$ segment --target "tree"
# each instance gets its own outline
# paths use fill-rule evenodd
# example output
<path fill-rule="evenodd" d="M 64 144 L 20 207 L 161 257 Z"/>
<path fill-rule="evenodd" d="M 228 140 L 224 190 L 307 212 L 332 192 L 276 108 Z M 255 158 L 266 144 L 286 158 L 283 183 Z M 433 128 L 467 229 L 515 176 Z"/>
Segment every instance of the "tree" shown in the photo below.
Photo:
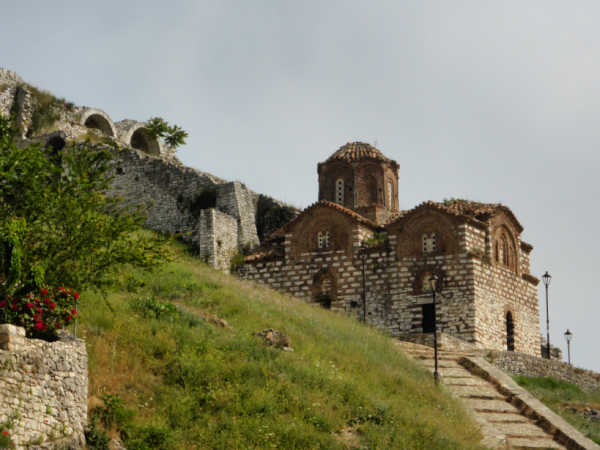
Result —
<path fill-rule="evenodd" d="M 8 119 L 0 118 L 0 300 L 23 298 L 48 287 L 63 287 L 78 290 L 89 288 L 102 288 L 112 280 L 114 273 L 125 264 L 150 268 L 165 260 L 166 250 L 163 240 L 156 235 L 141 229 L 144 219 L 141 211 L 123 207 L 119 199 L 104 194 L 110 185 L 112 154 L 106 149 L 86 143 L 68 146 L 57 153 L 49 154 L 39 145 L 29 145 L 20 149 L 15 143 L 15 131 Z"/>
<path fill-rule="evenodd" d="M 177 125 L 170 125 L 163 119 L 159 117 L 155 117 L 148 120 L 145 128 L 150 135 L 155 138 L 161 137 L 167 146 L 175 148 L 185 144 L 185 140 L 188 136 L 187 132 Z"/>

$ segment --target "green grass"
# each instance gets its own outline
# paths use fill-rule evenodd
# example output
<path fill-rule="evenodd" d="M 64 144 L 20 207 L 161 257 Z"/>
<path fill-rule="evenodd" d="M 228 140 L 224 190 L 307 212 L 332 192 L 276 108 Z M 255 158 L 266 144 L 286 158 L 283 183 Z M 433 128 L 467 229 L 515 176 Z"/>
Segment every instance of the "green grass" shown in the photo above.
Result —
<path fill-rule="evenodd" d="M 81 307 L 81 333 L 87 342 L 89 358 L 90 396 L 106 399 L 105 406 L 97 409 L 93 416 L 112 436 L 120 432 L 127 448 L 203 448 L 226 449 L 268 448 L 301 449 L 324 448 L 438 449 L 478 448 L 481 437 L 471 419 L 449 395 L 435 386 L 431 375 L 408 360 L 396 349 L 391 339 L 346 317 L 215 271 L 187 255 L 177 246 L 175 261 L 152 273 L 133 270 L 124 272 L 106 299 L 92 293 L 85 293 Z M 286 352 L 269 347 L 254 333 L 272 327 L 288 335 L 294 352 Z M 226 320 L 231 327 L 220 327 L 202 319 L 193 312 L 208 313 Z M 183 306 L 184 310 L 160 305 L 169 302 Z"/>
<path fill-rule="evenodd" d="M 586 436 L 600 445 L 600 421 L 593 421 L 583 415 L 582 411 L 587 407 L 600 410 L 600 391 L 590 392 L 584 391 L 577 386 L 551 377 L 540 377 L 540 378 L 520 376 L 514 376 L 516 382 L 526 389 Z M 579 410 L 574 413 L 573 409 Z"/>

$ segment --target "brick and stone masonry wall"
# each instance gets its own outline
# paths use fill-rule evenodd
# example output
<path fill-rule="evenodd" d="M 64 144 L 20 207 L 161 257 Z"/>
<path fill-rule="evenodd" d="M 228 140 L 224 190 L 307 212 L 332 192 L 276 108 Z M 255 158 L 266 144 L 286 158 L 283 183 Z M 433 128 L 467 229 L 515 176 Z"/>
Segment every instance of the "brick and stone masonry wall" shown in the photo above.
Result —
<path fill-rule="evenodd" d="M 500 369 L 513 374 L 534 377 L 551 377 L 574 384 L 587 391 L 595 391 L 600 390 L 600 373 L 572 366 L 562 361 L 545 359 L 521 353 L 504 351 L 492 350 L 483 354 L 487 360 Z"/>
<path fill-rule="evenodd" d="M 4 323 L 0 328 L 0 423 L 11 425 L 8 431 L 10 438 L 18 447 L 53 449 L 71 448 L 76 449 L 85 447 L 84 428 L 87 421 L 87 393 L 88 389 L 87 368 L 87 355 L 84 341 L 66 336 L 62 339 L 52 343 L 39 340 L 25 338 L 25 329 Z"/>

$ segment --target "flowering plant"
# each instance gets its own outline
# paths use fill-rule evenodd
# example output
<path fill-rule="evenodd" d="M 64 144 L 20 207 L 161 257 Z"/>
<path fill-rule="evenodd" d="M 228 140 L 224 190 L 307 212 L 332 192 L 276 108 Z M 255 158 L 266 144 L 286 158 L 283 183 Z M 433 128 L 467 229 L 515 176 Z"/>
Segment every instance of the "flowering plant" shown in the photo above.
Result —
<path fill-rule="evenodd" d="M 0 301 L 0 323 L 8 323 L 24 327 L 28 336 L 48 340 L 54 340 L 58 329 L 68 326 L 74 319 L 77 313 L 75 304 L 80 295 L 75 291 L 69 288 L 60 287 L 56 288 L 44 288 L 36 292 L 31 292 L 23 296 L 15 297 L 8 296 Z"/>

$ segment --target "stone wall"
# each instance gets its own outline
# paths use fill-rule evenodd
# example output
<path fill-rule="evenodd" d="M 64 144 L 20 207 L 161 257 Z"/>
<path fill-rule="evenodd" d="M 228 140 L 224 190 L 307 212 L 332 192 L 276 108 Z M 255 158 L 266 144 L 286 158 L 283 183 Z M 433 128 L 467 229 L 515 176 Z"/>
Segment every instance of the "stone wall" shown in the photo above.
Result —
<path fill-rule="evenodd" d="M 199 244 L 199 256 L 209 264 L 214 267 L 223 270 L 229 270 L 231 257 L 237 253 L 238 247 L 238 223 L 235 218 L 218 210 L 212 208 L 201 211 L 197 231 L 198 235 L 197 240 Z"/>
<path fill-rule="evenodd" d="M 587 391 L 592 391 L 600 389 L 600 374 L 589 370 L 578 368 L 561 361 L 544 359 L 521 353 L 513 352 L 491 350 L 485 353 L 485 358 L 495 366 L 507 372 L 518 375 L 522 375 L 532 377 L 553 377 L 574 384 Z"/>
<path fill-rule="evenodd" d="M 61 340 L 51 343 L 39 340 L 25 338 L 25 332 L 23 328 L 5 324 L 0 326 L 0 423 L 11 425 L 8 430 L 10 438 L 18 447 L 53 449 L 66 448 L 85 448 L 84 430 L 87 420 L 87 393 L 88 389 L 87 368 L 87 355 L 84 341 L 66 336 Z"/>

